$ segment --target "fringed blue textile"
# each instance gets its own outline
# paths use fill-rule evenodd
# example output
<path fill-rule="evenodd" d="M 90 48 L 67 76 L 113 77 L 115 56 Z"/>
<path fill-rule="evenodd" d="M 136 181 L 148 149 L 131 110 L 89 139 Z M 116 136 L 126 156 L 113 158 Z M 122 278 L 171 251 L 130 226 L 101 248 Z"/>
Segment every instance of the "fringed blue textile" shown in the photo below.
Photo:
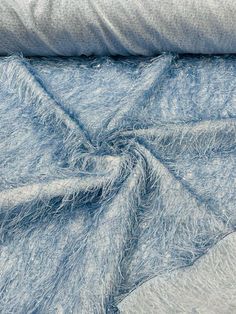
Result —
<path fill-rule="evenodd" d="M 116 313 L 118 303 L 130 292 L 149 279 L 165 275 L 192 264 L 224 237 L 235 230 L 236 176 L 236 57 L 196 57 L 165 54 L 153 59 L 137 58 L 39 58 L 25 59 L 19 56 L 0 59 L 0 266 L 0 313 L 77 313 L 81 314 L 106 313 Z"/>

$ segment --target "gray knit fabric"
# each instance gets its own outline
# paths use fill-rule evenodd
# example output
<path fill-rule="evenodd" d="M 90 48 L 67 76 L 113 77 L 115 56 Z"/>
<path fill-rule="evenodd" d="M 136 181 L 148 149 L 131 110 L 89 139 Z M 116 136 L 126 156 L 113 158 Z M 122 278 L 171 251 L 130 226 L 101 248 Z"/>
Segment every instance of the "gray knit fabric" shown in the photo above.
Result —
<path fill-rule="evenodd" d="M 183 268 L 164 276 L 156 277 L 148 281 L 135 290 L 119 304 L 120 314 L 174 314 L 180 313 L 193 314 L 231 314 L 236 313 L 236 266 L 235 262 L 236 258 L 236 235 L 234 232 L 219 243 L 204 256 L 197 261 L 192 267 Z"/>
<path fill-rule="evenodd" d="M 67 56 L 78 55 L 154 55 L 163 51 L 169 51 L 181 53 L 236 53 L 236 1 L 232 0 L 160 0 L 82 0 L 0 0 L 0 54 L 3 55 L 15 52 L 21 52 L 26 55 L 63 55 Z"/>

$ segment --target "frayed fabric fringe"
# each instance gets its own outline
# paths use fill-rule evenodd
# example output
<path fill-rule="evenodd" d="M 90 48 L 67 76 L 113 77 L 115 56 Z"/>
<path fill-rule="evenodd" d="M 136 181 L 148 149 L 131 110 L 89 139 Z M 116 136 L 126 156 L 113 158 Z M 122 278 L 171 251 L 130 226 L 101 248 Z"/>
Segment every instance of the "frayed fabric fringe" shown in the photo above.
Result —
<path fill-rule="evenodd" d="M 158 283 L 156 287 L 161 298 L 161 292 L 158 287 L 160 278 L 176 272 L 181 273 L 184 268 L 190 270 L 183 275 L 198 277 L 198 271 L 190 266 L 222 239 L 235 230 L 236 216 L 235 212 L 236 112 L 236 57 L 195 57 L 164 54 L 156 58 L 73 58 L 25 59 L 19 56 L 4 58 L 0 60 L 0 229 L 0 313 L 114 313 L 118 311 L 117 305 L 137 287 L 155 277 Z M 167 297 L 172 298 L 173 288 L 171 284 L 165 286 Z M 228 259 L 236 257 L 229 254 Z"/>

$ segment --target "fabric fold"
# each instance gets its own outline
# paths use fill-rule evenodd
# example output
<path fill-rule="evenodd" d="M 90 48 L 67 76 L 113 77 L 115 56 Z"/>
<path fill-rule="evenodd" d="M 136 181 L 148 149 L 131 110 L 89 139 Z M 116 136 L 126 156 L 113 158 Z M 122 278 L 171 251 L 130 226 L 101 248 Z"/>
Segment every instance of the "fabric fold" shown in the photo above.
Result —
<path fill-rule="evenodd" d="M 217 0 L 181 0 L 177 1 L 171 0 L 148 0 L 144 1 L 122 0 L 89 0 L 81 1 L 63 0 L 59 2 L 55 0 L 2 0 L 0 4 L 1 17 L 0 24 L 0 55 L 7 55 L 15 53 L 22 53 L 26 56 L 79 56 L 84 55 L 88 56 L 95 55 L 101 56 L 116 55 L 126 56 L 130 55 L 155 56 L 163 52 L 190 53 L 216 54 L 229 53 L 236 53 L 236 34 L 235 27 L 236 5 L 234 0 L 221 1 Z"/>

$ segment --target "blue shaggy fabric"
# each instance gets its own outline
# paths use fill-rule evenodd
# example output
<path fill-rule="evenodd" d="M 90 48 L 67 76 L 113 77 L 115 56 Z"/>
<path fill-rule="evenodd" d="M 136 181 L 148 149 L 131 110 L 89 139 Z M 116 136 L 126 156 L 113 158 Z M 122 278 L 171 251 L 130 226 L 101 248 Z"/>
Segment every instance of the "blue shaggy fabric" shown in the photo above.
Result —
<path fill-rule="evenodd" d="M 76 313 L 83 314 L 118 313 L 118 303 L 128 294 L 143 283 L 154 277 L 165 276 L 177 270 L 190 266 L 223 238 L 236 230 L 236 204 L 236 56 L 217 57 L 181 56 L 164 54 L 156 58 L 37 58 L 25 59 L 19 56 L 0 58 L 0 313 Z"/>

